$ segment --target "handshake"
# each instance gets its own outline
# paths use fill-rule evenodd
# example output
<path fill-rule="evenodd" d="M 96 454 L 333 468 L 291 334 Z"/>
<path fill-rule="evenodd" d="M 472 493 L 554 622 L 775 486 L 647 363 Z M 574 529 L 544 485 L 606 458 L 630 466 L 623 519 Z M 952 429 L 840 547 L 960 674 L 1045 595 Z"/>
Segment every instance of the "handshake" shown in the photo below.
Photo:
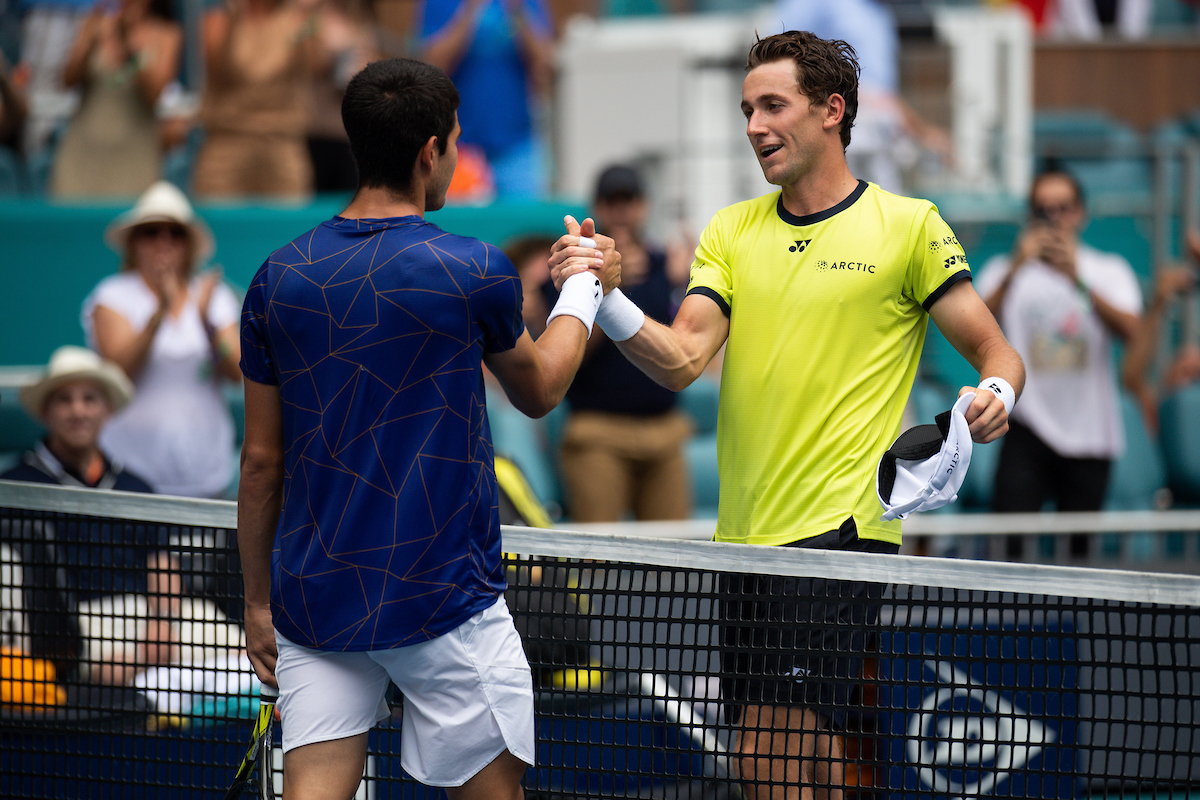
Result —
<path fill-rule="evenodd" d="M 595 233 L 595 222 L 590 217 L 580 223 L 568 215 L 564 220 L 567 231 L 553 246 L 549 263 L 554 284 L 560 295 L 547 320 L 547 326 L 558 316 L 573 316 L 585 325 L 590 336 L 593 324 L 597 324 L 614 341 L 624 341 L 638 333 L 645 321 L 645 314 L 619 291 L 621 259 L 612 239 Z"/>

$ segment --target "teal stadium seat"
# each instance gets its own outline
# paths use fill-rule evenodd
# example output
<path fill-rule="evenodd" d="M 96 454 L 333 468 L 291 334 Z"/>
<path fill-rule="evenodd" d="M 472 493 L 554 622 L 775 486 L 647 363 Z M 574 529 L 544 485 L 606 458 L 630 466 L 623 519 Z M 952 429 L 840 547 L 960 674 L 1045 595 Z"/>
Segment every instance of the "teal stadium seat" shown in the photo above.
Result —
<path fill-rule="evenodd" d="M 1149 434 L 1137 404 L 1126 392 L 1122 392 L 1120 400 L 1126 442 L 1124 454 L 1113 463 L 1105 506 L 1105 510 L 1147 510 L 1155 507 L 1155 496 L 1166 484 L 1166 472 L 1163 455 L 1157 443 Z"/>
<path fill-rule="evenodd" d="M 1132 127 L 1100 111 L 1088 110 L 1069 110 L 1065 111 L 1039 111 L 1034 118 L 1034 151 L 1042 158 L 1054 158 L 1079 180 L 1088 196 L 1090 206 L 1095 209 L 1111 201 L 1124 205 L 1134 202 L 1150 203 L 1153 187 L 1153 166 L 1142 138 Z"/>
<path fill-rule="evenodd" d="M 1165 398 L 1160 407 L 1160 441 L 1169 485 L 1177 503 L 1192 506 L 1200 505 L 1200 384 L 1193 384 L 1174 393 Z"/>
<path fill-rule="evenodd" d="M 548 427 L 546 421 L 531 419 L 516 409 L 504 395 L 503 391 L 489 386 L 487 396 L 488 416 L 496 454 L 509 458 L 523 473 L 531 489 L 553 519 L 560 519 L 563 506 L 561 489 L 548 435 Z"/>
<path fill-rule="evenodd" d="M 510 458 L 523 472 L 532 490 L 555 520 L 562 519 L 565 499 L 558 469 L 558 447 L 569 410 L 564 402 L 541 420 L 530 419 L 513 407 L 501 391 L 489 389 L 488 396 L 489 419 L 496 453 Z M 680 393 L 680 409 L 693 420 L 696 432 L 685 448 L 691 474 L 695 518 L 715 518 L 718 497 L 718 478 L 716 460 L 716 437 L 718 385 L 714 379 L 704 376 Z"/>
<path fill-rule="evenodd" d="M 0 145 L 0 198 L 13 198 L 21 195 L 25 191 L 24 168 L 20 158 L 12 149 Z"/>
<path fill-rule="evenodd" d="M 18 398 L 18 389 L 14 387 L 2 387 L 0 391 L 0 471 L 14 465 L 24 451 L 32 447 L 46 432 L 40 423 L 29 416 L 20 404 Z"/>
<path fill-rule="evenodd" d="M 719 476 L 717 464 L 717 418 L 719 394 L 719 385 L 716 379 L 704 374 L 679 394 L 680 409 L 692 419 L 694 427 L 694 435 L 685 448 L 689 468 L 693 499 L 693 518 L 711 519 L 716 517 L 719 497 Z"/>

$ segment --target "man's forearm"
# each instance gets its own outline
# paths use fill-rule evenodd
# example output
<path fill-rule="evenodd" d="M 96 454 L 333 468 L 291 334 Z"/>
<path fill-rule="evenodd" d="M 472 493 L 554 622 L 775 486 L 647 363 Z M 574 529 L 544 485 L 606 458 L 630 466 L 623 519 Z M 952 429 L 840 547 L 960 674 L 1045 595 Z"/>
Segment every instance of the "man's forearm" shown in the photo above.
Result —
<path fill-rule="evenodd" d="M 270 600 L 271 562 L 275 534 L 282 508 L 282 469 L 249 467 L 244 462 L 238 493 L 238 547 L 243 573 L 245 600 L 247 605 L 266 606 Z"/>
<path fill-rule="evenodd" d="M 690 354 L 685 351 L 677 337 L 673 336 L 669 327 L 647 318 L 642 328 L 631 338 L 616 343 L 618 348 L 626 358 L 654 381 L 673 391 L 680 391 L 690 385 L 702 372 L 706 363 L 699 354 Z"/>

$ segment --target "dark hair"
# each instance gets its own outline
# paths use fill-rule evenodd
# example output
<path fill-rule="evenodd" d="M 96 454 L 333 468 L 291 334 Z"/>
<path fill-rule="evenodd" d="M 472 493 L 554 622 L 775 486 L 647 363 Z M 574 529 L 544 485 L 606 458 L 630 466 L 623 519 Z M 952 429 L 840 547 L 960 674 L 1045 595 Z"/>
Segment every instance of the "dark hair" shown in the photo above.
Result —
<path fill-rule="evenodd" d="M 858 90 L 860 69 L 855 51 L 851 45 L 841 40 L 824 40 L 807 31 L 788 31 L 764 38 L 758 38 L 750 49 L 745 69 L 749 71 L 761 65 L 783 60 L 794 61 L 799 90 L 814 103 L 825 103 L 833 93 L 842 96 L 845 101 L 845 111 L 839 131 L 843 149 L 849 145 L 858 107 Z"/>
<path fill-rule="evenodd" d="M 1084 189 L 1078 179 L 1064 166 L 1056 160 L 1047 160 L 1033 179 L 1030 187 L 1029 202 L 1031 208 L 1034 204 L 1034 199 L 1037 188 L 1047 178 L 1059 178 L 1068 182 L 1073 188 L 1078 205 L 1082 208 L 1086 208 L 1086 198 Z"/>
<path fill-rule="evenodd" d="M 557 239 L 547 235 L 538 233 L 520 236 L 505 243 L 503 251 L 520 273 L 523 264 L 533 257 L 539 255 L 548 260 L 551 250 Z"/>
<path fill-rule="evenodd" d="M 442 70 L 432 65 L 406 58 L 393 58 L 370 63 L 352 78 L 347 87 L 342 102 L 342 117 L 359 175 L 359 185 L 365 187 L 384 187 L 403 193 L 411 189 L 413 168 L 420 150 L 432 135 L 437 137 L 439 152 L 444 153 L 455 124 L 460 95 L 452 82 Z"/>

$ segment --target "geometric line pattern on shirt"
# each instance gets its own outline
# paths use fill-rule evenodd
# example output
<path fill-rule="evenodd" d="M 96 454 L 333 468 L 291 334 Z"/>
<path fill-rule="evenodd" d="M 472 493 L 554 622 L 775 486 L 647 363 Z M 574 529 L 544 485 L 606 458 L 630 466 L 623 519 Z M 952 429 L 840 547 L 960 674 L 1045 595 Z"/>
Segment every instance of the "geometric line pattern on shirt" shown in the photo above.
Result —
<path fill-rule="evenodd" d="M 419 641 L 444 632 L 489 603 L 502 591 L 495 478 L 481 369 L 483 353 L 511 348 L 522 331 L 520 282 L 510 262 L 493 246 L 443 232 L 415 217 L 394 220 L 332 220 L 271 255 L 248 292 L 243 325 L 248 378 L 279 385 L 286 429 L 286 493 L 276 555 L 281 558 L 273 591 L 280 630 L 303 645 L 336 649 L 374 649 Z"/>

